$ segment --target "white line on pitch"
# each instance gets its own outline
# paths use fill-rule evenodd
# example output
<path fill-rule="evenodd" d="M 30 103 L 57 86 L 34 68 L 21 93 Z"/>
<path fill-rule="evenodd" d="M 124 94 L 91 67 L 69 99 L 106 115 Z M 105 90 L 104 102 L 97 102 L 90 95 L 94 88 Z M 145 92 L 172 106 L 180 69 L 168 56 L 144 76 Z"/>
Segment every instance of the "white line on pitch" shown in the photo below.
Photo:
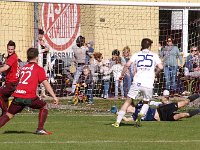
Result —
<path fill-rule="evenodd" d="M 151 141 L 113 141 L 107 140 L 109 141 L 103 140 L 104 141 L 97 140 L 95 141 L 54 141 L 56 142 L 51 141 L 47 142 L 39 141 L 33 141 L 23 142 L 7 141 L 6 142 L 0 141 L 0 144 L 73 144 L 73 143 L 77 144 L 81 144 L 96 143 L 192 143 L 190 142 L 195 143 L 199 143 L 200 141 L 200 140 L 183 140 L 169 141 L 165 140 Z"/>

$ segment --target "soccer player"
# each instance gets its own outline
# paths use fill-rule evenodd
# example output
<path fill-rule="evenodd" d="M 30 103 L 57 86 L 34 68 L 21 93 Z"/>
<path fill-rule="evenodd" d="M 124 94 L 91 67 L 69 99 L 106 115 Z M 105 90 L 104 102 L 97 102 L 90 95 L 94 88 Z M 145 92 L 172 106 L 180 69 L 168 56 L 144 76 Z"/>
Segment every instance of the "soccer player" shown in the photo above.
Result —
<path fill-rule="evenodd" d="M 143 105 L 136 121 L 138 123 L 140 123 L 141 117 L 146 115 L 147 112 L 149 107 L 149 101 L 151 100 L 153 93 L 153 85 L 155 77 L 155 68 L 156 70 L 156 74 L 158 74 L 163 68 L 163 66 L 160 59 L 158 55 L 152 52 L 151 51 L 151 46 L 153 42 L 153 41 L 148 38 L 144 38 L 141 42 L 141 51 L 137 53 L 134 54 L 126 64 L 123 69 L 120 79 L 123 79 L 125 74 L 127 70 L 130 66 L 133 63 L 135 75 L 134 76 L 133 82 L 130 88 L 128 93 L 128 97 L 118 113 L 118 115 L 116 121 L 113 125 L 115 127 L 119 127 L 120 123 L 126 112 L 128 107 L 131 105 L 133 99 L 134 101 L 138 95 L 140 91 L 143 95 Z"/>
<path fill-rule="evenodd" d="M 38 49 L 34 48 L 29 48 L 27 51 L 27 59 L 29 63 L 23 67 L 22 68 L 20 74 L 20 79 L 15 91 L 13 95 L 14 99 L 11 104 L 6 114 L 5 114 L 1 117 L 0 118 L 0 128 L 4 125 L 16 114 L 20 112 L 27 106 L 34 109 L 39 109 L 39 118 L 38 127 L 36 131 L 36 134 L 44 135 L 53 134 L 50 132 L 48 132 L 44 130 L 44 124 L 46 120 L 48 114 L 47 103 L 40 99 L 36 94 L 36 92 L 38 84 L 42 83 L 46 89 L 54 99 L 54 104 L 58 105 L 58 100 L 53 91 L 50 85 L 47 80 L 44 68 L 41 67 L 37 64 L 38 60 L 38 53 L 39 55 Z"/>
<path fill-rule="evenodd" d="M 0 89 L 0 106 L 2 109 L 2 114 L 3 114 L 7 111 L 8 105 L 8 98 L 12 95 L 15 90 L 17 83 L 18 85 L 19 75 L 18 57 L 17 54 L 15 52 L 16 45 L 14 44 L 16 43 L 11 40 L 10 40 L 7 45 L 7 49 L 8 57 L 7 55 L 5 63 L 0 69 L 0 73 L 5 72 L 6 76 L 5 79 L 5 83 Z"/>
<path fill-rule="evenodd" d="M 143 118 L 142 116 L 142 121 L 176 121 L 182 118 L 186 118 L 191 117 L 200 113 L 200 109 L 189 110 L 188 112 L 177 113 L 177 110 L 189 104 L 189 102 L 191 102 L 195 100 L 200 97 L 200 95 L 198 94 L 193 94 L 186 99 L 181 101 L 167 104 L 160 105 L 156 108 L 153 108 L 149 107 L 149 108 L 146 115 Z M 127 110 L 129 110 L 126 112 L 131 112 L 133 113 L 132 117 L 126 118 L 128 117 L 123 117 L 123 120 L 127 122 L 131 121 L 135 121 L 141 108 L 143 104 L 141 100 L 135 107 L 133 106 L 129 106 Z"/>

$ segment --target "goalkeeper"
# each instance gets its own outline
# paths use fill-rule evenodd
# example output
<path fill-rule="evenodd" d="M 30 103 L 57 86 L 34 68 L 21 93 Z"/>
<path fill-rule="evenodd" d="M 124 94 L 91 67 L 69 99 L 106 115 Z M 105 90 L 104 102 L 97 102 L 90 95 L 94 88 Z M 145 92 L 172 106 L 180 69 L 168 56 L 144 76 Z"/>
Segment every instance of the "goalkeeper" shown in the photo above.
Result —
<path fill-rule="evenodd" d="M 149 107 L 149 108 L 146 115 L 140 120 L 145 121 L 176 121 L 182 118 L 186 118 L 191 117 L 200 113 L 200 109 L 199 108 L 197 109 L 190 110 L 187 112 L 178 113 L 177 110 L 189 104 L 189 102 L 191 102 L 195 100 L 200 97 L 200 94 L 193 94 L 186 99 L 178 102 L 174 102 L 172 103 L 159 105 L 157 108 L 153 108 Z M 123 120 L 127 122 L 130 121 L 135 121 L 137 117 L 139 112 L 143 105 L 142 101 L 141 101 L 134 107 L 133 105 L 128 108 L 127 112 L 131 112 L 133 113 L 132 117 L 126 118 L 128 117 L 123 117 Z"/>

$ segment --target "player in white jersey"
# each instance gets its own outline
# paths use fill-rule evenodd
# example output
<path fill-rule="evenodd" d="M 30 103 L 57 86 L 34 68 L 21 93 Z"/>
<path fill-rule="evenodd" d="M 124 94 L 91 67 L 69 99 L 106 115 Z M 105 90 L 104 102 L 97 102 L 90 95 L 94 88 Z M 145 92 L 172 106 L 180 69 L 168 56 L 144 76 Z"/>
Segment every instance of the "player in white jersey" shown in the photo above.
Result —
<path fill-rule="evenodd" d="M 129 97 L 122 106 L 118 114 L 116 122 L 112 125 L 115 127 L 119 127 L 119 125 L 126 112 L 128 107 L 131 105 L 133 99 L 134 100 L 138 96 L 139 92 L 142 93 L 143 97 L 143 105 L 137 119 L 136 118 L 136 122 L 140 123 L 142 116 L 146 115 L 147 112 L 149 107 L 149 101 L 151 100 L 153 92 L 153 85 L 155 77 L 155 74 L 158 74 L 163 68 L 162 62 L 161 61 L 159 57 L 156 53 L 151 52 L 151 46 L 153 42 L 153 41 L 147 38 L 144 38 L 141 43 L 141 51 L 137 53 L 134 54 L 126 64 L 124 67 L 120 77 L 122 80 L 124 76 L 126 71 L 133 62 L 133 64 L 135 73 L 134 77 L 133 82 L 128 93 L 128 97 Z"/>

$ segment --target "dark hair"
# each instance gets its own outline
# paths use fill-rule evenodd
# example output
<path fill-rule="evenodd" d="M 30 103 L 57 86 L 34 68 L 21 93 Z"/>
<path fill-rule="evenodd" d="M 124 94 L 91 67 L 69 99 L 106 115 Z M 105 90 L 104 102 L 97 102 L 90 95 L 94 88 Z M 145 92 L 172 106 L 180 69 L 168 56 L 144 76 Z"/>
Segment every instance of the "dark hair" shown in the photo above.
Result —
<path fill-rule="evenodd" d="M 44 35 L 44 31 L 42 29 L 38 29 L 38 34 Z"/>
<path fill-rule="evenodd" d="M 76 45 L 79 47 L 83 46 L 85 42 L 85 37 L 81 36 L 79 36 L 76 40 Z"/>
<path fill-rule="evenodd" d="M 120 51 L 116 49 L 112 51 L 112 55 L 120 56 L 118 55 L 120 55 Z"/>
<path fill-rule="evenodd" d="M 29 61 L 36 58 L 37 57 L 38 57 L 39 52 L 37 48 L 29 48 L 27 51 L 27 60 Z"/>
<path fill-rule="evenodd" d="M 141 49 L 143 50 L 144 49 L 148 49 L 150 46 L 151 48 L 151 46 L 153 42 L 152 40 L 148 38 L 144 38 L 143 40 L 142 38 L 141 45 Z"/>
<path fill-rule="evenodd" d="M 14 50 L 16 47 L 15 42 L 14 42 L 11 40 L 10 40 L 7 45 L 7 49 L 9 45 L 10 46 L 14 46 Z"/>
<path fill-rule="evenodd" d="M 167 42 L 169 38 L 170 39 L 171 39 L 172 42 L 174 42 L 174 38 L 173 40 L 172 36 L 167 36 L 166 39 Z"/>
<path fill-rule="evenodd" d="M 115 63 L 117 64 L 121 64 L 121 57 L 117 57 L 119 58 L 116 58 Z"/>

